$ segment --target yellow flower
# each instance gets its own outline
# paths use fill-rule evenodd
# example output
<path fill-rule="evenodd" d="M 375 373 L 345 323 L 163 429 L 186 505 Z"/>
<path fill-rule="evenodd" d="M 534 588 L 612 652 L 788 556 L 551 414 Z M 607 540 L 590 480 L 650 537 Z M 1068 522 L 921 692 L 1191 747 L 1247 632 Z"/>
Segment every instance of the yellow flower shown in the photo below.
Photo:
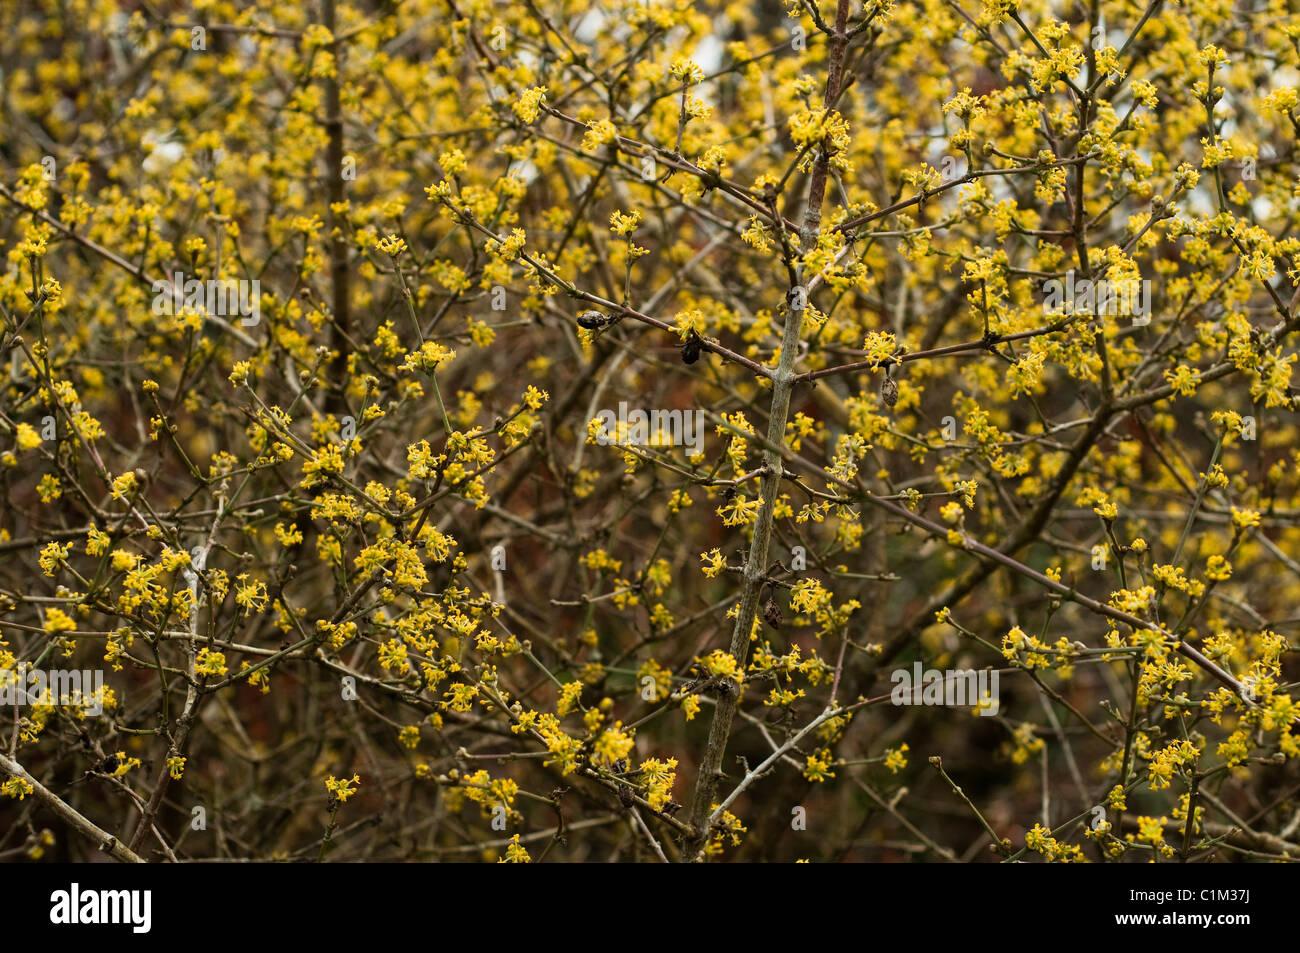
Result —
<path fill-rule="evenodd" d="M 39 435 L 33 427 L 26 423 L 19 423 L 16 428 L 16 442 L 18 449 L 24 451 L 33 449 L 39 446 L 42 441 Z"/>
<path fill-rule="evenodd" d="M 540 107 L 546 96 L 547 91 L 545 87 L 533 87 L 522 92 L 519 97 L 512 105 L 515 114 L 526 124 L 531 125 L 537 118 L 540 112 Z"/>
<path fill-rule="evenodd" d="M 360 782 L 359 775 L 354 774 L 351 779 L 337 779 L 331 774 L 325 781 L 325 785 L 329 793 L 329 798 L 331 805 L 335 802 L 344 803 L 355 793 Z"/>
<path fill-rule="evenodd" d="M 21 801 L 28 795 L 33 794 L 35 789 L 33 785 L 28 782 L 24 779 L 17 776 L 12 776 L 0 785 L 0 792 L 7 796 Z"/>
<path fill-rule="evenodd" d="M 205 647 L 200 649 L 196 657 L 195 671 L 202 675 L 221 676 L 226 674 L 227 670 L 225 654 Z"/>
<path fill-rule="evenodd" d="M 447 175 L 456 175 L 468 169 L 468 160 L 460 149 L 452 149 L 439 155 L 439 164 Z"/>
<path fill-rule="evenodd" d="M 65 564 L 68 553 L 71 547 L 71 543 L 61 544 L 50 542 L 42 549 L 37 562 L 46 576 L 54 576 L 58 568 Z"/>
<path fill-rule="evenodd" d="M 1232 574 L 1232 565 L 1221 555 L 1211 555 L 1207 561 L 1207 567 L 1205 573 L 1205 577 L 1210 580 L 1219 581 L 1228 579 Z"/>
<path fill-rule="evenodd" d="M 630 213 L 624 213 L 615 209 L 610 216 L 611 231 L 620 236 L 627 237 L 635 230 L 642 217 L 640 210 L 634 210 Z"/>
<path fill-rule="evenodd" d="M 1260 513 L 1254 510 L 1231 507 L 1231 516 L 1233 527 L 1239 531 L 1252 527 L 1260 526 Z"/>
<path fill-rule="evenodd" d="M 617 136 L 617 131 L 612 122 L 606 119 L 591 122 L 581 144 L 582 150 L 586 152 L 594 152 L 602 146 L 613 141 Z"/>
<path fill-rule="evenodd" d="M 706 553 L 700 554 L 700 558 L 704 565 L 703 569 L 704 575 L 708 578 L 714 578 L 725 568 L 726 562 L 725 558 L 719 550 L 715 548 Z"/>
<path fill-rule="evenodd" d="M 130 494 L 137 487 L 137 479 L 134 472 L 128 471 L 113 479 L 111 486 L 113 499 L 121 499 Z"/>
<path fill-rule="evenodd" d="M 908 765 L 908 761 L 906 753 L 909 749 L 909 745 L 904 743 L 895 748 L 887 749 L 884 764 L 891 773 L 896 774 Z"/>
<path fill-rule="evenodd" d="M 60 482 L 56 475 L 48 474 L 44 474 L 37 488 L 38 494 L 43 503 L 49 503 L 59 499 L 62 495 L 62 490 Z"/>
<path fill-rule="evenodd" d="M 384 238 L 376 240 L 374 247 L 378 250 L 393 257 L 397 257 L 401 253 L 406 250 L 406 244 L 404 240 L 395 235 L 390 235 Z"/>
<path fill-rule="evenodd" d="M 43 627 L 46 632 L 53 633 L 65 631 L 72 631 L 76 629 L 76 624 L 64 611 L 56 607 L 51 607 L 46 612 L 46 619 Z"/>
<path fill-rule="evenodd" d="M 611 727 L 602 732 L 597 738 L 593 748 L 593 760 L 598 763 L 610 765 L 626 757 L 631 750 L 634 743 L 633 735 L 623 731 L 621 722 L 615 722 Z"/>
<path fill-rule="evenodd" d="M 831 752 L 827 749 L 822 749 L 806 755 L 806 762 L 803 774 L 807 780 L 819 783 L 835 777 L 835 773 L 830 769 L 834 760 Z"/>
<path fill-rule="evenodd" d="M 516 834 L 511 837 L 509 845 L 507 847 L 506 856 L 498 860 L 499 863 L 529 863 L 531 859 L 527 851 L 521 844 L 519 834 Z"/>

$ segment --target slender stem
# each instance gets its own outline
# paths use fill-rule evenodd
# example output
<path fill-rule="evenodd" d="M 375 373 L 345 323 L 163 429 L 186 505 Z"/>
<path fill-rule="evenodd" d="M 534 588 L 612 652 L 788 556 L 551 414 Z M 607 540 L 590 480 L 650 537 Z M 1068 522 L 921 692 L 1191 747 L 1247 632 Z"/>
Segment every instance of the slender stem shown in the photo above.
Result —
<path fill-rule="evenodd" d="M 745 567 L 741 598 L 730 648 L 741 672 L 745 666 L 768 561 L 777 495 L 783 474 L 782 455 L 772 449 L 764 449 L 765 470 L 760 483 L 760 504 Z M 685 852 L 688 857 L 698 861 L 707 842 L 715 797 L 722 775 L 721 767 L 738 702 L 739 688 L 734 685 L 719 698 L 711 724 L 705 753 L 696 781 L 691 810 L 691 824 L 695 832 Z M 767 437 L 769 446 L 784 446 L 791 390 L 795 377 L 793 372 L 802 325 L 803 309 L 791 307 L 786 321 L 778 365 L 774 373 Z M 824 141 L 813 168 L 800 248 L 805 251 L 813 249 L 819 232 L 830 159 L 830 144 Z M 824 104 L 828 111 L 839 97 L 848 37 L 846 31 L 850 8 L 849 0 L 839 0 L 830 50 L 830 62 Z"/>

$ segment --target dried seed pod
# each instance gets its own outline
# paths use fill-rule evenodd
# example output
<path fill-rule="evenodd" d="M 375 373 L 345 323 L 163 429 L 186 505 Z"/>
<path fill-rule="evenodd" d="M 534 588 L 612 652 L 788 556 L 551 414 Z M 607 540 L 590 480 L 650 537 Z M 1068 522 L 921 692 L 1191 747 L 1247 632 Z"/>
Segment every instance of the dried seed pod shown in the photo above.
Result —
<path fill-rule="evenodd" d="M 764 620 L 773 628 L 779 629 L 783 622 L 783 616 L 779 605 L 774 598 L 769 597 L 763 606 L 762 611 Z"/>
<path fill-rule="evenodd" d="M 589 310 L 578 314 L 577 321 L 582 328 L 590 330 L 597 330 L 611 323 L 612 318 L 597 311 Z"/>
<path fill-rule="evenodd" d="M 892 407 L 896 405 L 898 397 L 898 385 L 888 373 L 882 380 L 880 392 L 882 400 L 887 407 Z"/>
<path fill-rule="evenodd" d="M 693 364 L 698 360 L 701 352 L 701 339 L 693 331 L 690 336 L 682 346 L 681 351 L 682 362 L 688 365 Z"/>

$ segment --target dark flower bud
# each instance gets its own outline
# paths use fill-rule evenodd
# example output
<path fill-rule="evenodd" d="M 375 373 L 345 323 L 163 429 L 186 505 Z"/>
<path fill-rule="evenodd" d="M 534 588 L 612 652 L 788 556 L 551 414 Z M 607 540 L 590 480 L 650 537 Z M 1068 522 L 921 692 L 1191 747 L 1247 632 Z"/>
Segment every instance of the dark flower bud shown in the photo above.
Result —
<path fill-rule="evenodd" d="M 781 627 L 783 620 L 782 613 L 779 605 L 775 599 L 769 597 L 763 606 L 762 611 L 764 620 L 772 627 L 778 629 Z"/>
<path fill-rule="evenodd" d="M 701 340 L 693 331 L 690 336 L 682 346 L 681 351 L 682 362 L 688 365 L 693 364 L 698 360 L 701 350 Z"/>
<path fill-rule="evenodd" d="M 886 375 L 883 379 L 881 385 L 881 397 L 886 406 L 893 407 L 897 402 L 899 389 L 897 382 L 893 380 L 892 376 Z"/>

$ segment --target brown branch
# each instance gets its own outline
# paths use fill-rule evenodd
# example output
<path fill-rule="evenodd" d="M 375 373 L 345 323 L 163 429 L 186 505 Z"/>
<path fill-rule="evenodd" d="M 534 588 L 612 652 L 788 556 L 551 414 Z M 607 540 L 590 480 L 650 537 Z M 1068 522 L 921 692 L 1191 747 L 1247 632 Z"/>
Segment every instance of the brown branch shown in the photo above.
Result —
<path fill-rule="evenodd" d="M 96 843 L 99 849 L 119 861 L 130 863 L 144 863 L 143 859 L 112 835 L 104 831 L 42 785 L 18 763 L 0 752 L 0 769 L 10 776 L 18 778 L 32 787 L 34 796 L 54 813 L 80 833 Z"/>

